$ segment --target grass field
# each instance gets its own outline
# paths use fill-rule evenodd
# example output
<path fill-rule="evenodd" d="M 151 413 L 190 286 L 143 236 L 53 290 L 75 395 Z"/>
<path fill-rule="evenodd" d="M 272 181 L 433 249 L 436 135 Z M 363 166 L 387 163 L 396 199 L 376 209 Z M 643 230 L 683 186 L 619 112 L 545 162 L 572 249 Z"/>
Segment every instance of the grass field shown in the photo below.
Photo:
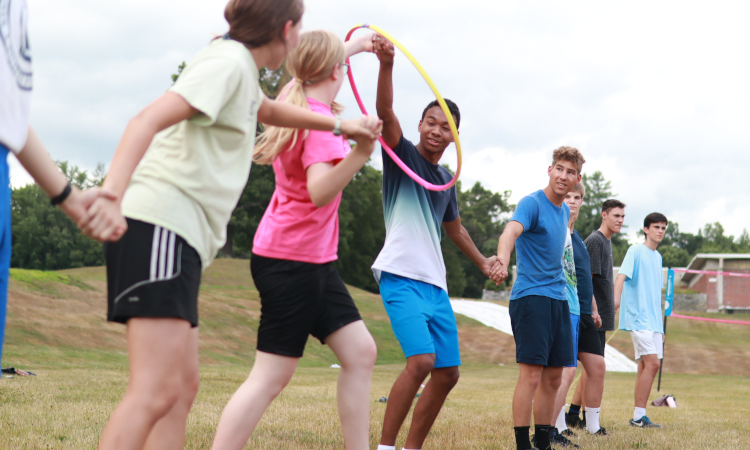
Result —
<path fill-rule="evenodd" d="M 124 351 L 124 327 L 104 322 L 104 272 L 101 267 L 52 272 L 12 271 L 9 316 L 3 363 L 35 372 L 40 376 L 0 379 L 0 448 L 94 449 L 104 424 L 124 391 L 127 380 L 127 357 Z M 601 422 L 611 433 L 604 439 L 583 436 L 575 442 L 588 449 L 620 448 L 625 449 L 748 449 L 750 405 L 750 327 L 676 320 L 670 321 L 662 391 L 676 396 L 679 408 L 649 408 L 649 417 L 665 426 L 665 430 L 636 430 L 626 426 L 632 411 L 633 374 L 608 373 Z M 246 261 L 218 260 L 206 273 L 201 291 L 201 387 L 188 425 L 188 449 L 209 448 L 222 407 L 252 367 L 259 306 Z M 513 449 L 510 401 L 517 374 L 512 338 L 462 316 L 458 316 L 463 365 L 461 380 L 449 398 L 424 449 Z M 247 447 L 257 449 L 343 449 L 335 405 L 336 370 L 328 367 L 337 360 L 328 348 L 311 339 L 292 383 L 272 405 Z M 372 393 L 371 443 L 376 447 L 385 406 L 376 400 L 386 395 L 403 366 L 403 358 L 378 296 L 352 288 L 352 293 L 379 348 Z M 629 336 L 621 332 L 610 342 L 627 355 L 633 353 Z M 406 438 L 403 430 L 399 444 Z"/>

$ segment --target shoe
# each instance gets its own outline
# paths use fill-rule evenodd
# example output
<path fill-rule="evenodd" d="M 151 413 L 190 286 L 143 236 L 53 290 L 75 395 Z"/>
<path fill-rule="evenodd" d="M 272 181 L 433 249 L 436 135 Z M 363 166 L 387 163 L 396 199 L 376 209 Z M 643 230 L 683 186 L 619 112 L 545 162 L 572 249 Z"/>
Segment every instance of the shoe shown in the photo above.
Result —
<path fill-rule="evenodd" d="M 594 435 L 605 436 L 609 435 L 604 427 L 600 427 L 598 431 L 594 433 L 591 433 Z"/>
<path fill-rule="evenodd" d="M 564 447 L 579 448 L 579 446 L 573 443 L 568 439 L 564 436 L 562 434 L 558 433 L 556 429 L 553 429 L 550 435 L 550 440 L 551 444 L 556 444 Z"/>
<path fill-rule="evenodd" d="M 569 429 L 564 429 L 560 434 L 567 437 L 577 437 L 577 436 L 573 431 Z"/>
<path fill-rule="evenodd" d="M 567 427 L 572 428 L 573 428 L 577 427 L 579 422 L 581 420 L 579 415 L 574 413 L 566 413 L 565 416 L 565 420 Z"/>
<path fill-rule="evenodd" d="M 662 426 L 654 423 L 646 416 L 644 416 L 637 420 L 630 419 L 629 423 L 631 426 L 643 428 L 663 428 Z"/>

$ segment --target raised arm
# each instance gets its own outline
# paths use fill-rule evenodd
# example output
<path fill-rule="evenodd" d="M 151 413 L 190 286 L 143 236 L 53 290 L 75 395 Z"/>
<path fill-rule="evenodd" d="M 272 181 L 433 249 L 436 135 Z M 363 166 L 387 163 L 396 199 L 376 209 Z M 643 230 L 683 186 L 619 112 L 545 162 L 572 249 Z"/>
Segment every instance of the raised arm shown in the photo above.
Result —
<path fill-rule="evenodd" d="M 506 279 L 508 275 L 510 256 L 518 237 L 523 233 L 524 229 L 523 224 L 513 220 L 508 223 L 499 239 L 498 246 L 498 253 L 497 257 L 498 263 L 493 268 L 491 272 L 490 277 L 498 284 Z"/>
<path fill-rule="evenodd" d="M 442 222 L 448 236 L 461 251 L 478 267 L 486 276 L 490 277 L 490 271 L 497 259 L 495 255 L 488 258 L 484 257 L 480 252 L 473 241 L 465 228 L 462 224 L 460 216 L 450 222 Z"/>
<path fill-rule="evenodd" d="M 383 127 L 382 136 L 387 145 L 392 148 L 397 146 L 402 135 L 402 129 L 393 109 L 393 66 L 395 51 L 394 45 L 390 41 L 379 35 L 375 37 L 375 46 L 374 50 L 380 62 L 376 102 L 376 108 L 378 116 L 383 122 Z"/>
<path fill-rule="evenodd" d="M 345 42 L 345 59 L 358 53 L 365 52 L 373 52 L 374 46 L 374 39 L 376 34 L 370 32 L 357 38 Z"/>

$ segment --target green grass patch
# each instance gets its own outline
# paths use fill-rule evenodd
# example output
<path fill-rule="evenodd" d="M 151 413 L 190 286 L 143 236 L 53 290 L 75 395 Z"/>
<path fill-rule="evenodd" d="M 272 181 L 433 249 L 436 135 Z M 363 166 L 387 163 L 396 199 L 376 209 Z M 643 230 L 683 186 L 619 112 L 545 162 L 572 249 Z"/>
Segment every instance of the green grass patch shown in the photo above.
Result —
<path fill-rule="evenodd" d="M 69 286 L 73 286 L 85 291 L 93 291 L 94 288 L 77 277 L 70 275 L 66 275 L 59 272 L 10 268 L 10 278 L 21 283 L 29 288 L 33 291 L 49 295 L 54 295 L 59 292 L 58 285 L 59 283 Z"/>

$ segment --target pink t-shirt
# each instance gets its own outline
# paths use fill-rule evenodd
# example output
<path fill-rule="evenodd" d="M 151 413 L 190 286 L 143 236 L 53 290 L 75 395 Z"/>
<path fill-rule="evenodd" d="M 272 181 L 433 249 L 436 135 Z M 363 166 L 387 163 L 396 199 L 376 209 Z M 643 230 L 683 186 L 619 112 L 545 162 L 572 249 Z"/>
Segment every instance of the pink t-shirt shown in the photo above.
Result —
<path fill-rule="evenodd" d="M 310 130 L 305 140 L 299 139 L 291 150 L 282 152 L 273 163 L 275 175 L 275 189 L 270 203 L 259 225 L 254 238 L 253 253 L 264 257 L 321 264 L 337 260 L 339 229 L 338 210 L 341 199 L 341 192 L 326 206 L 319 208 L 312 203 L 307 187 L 307 178 L 306 171 L 312 164 L 326 162 L 337 164 L 351 151 L 349 144 L 342 136 L 335 136 L 329 131 L 325 132 Z M 311 98 L 307 98 L 311 110 L 327 116 L 334 117 L 330 107 Z"/>

